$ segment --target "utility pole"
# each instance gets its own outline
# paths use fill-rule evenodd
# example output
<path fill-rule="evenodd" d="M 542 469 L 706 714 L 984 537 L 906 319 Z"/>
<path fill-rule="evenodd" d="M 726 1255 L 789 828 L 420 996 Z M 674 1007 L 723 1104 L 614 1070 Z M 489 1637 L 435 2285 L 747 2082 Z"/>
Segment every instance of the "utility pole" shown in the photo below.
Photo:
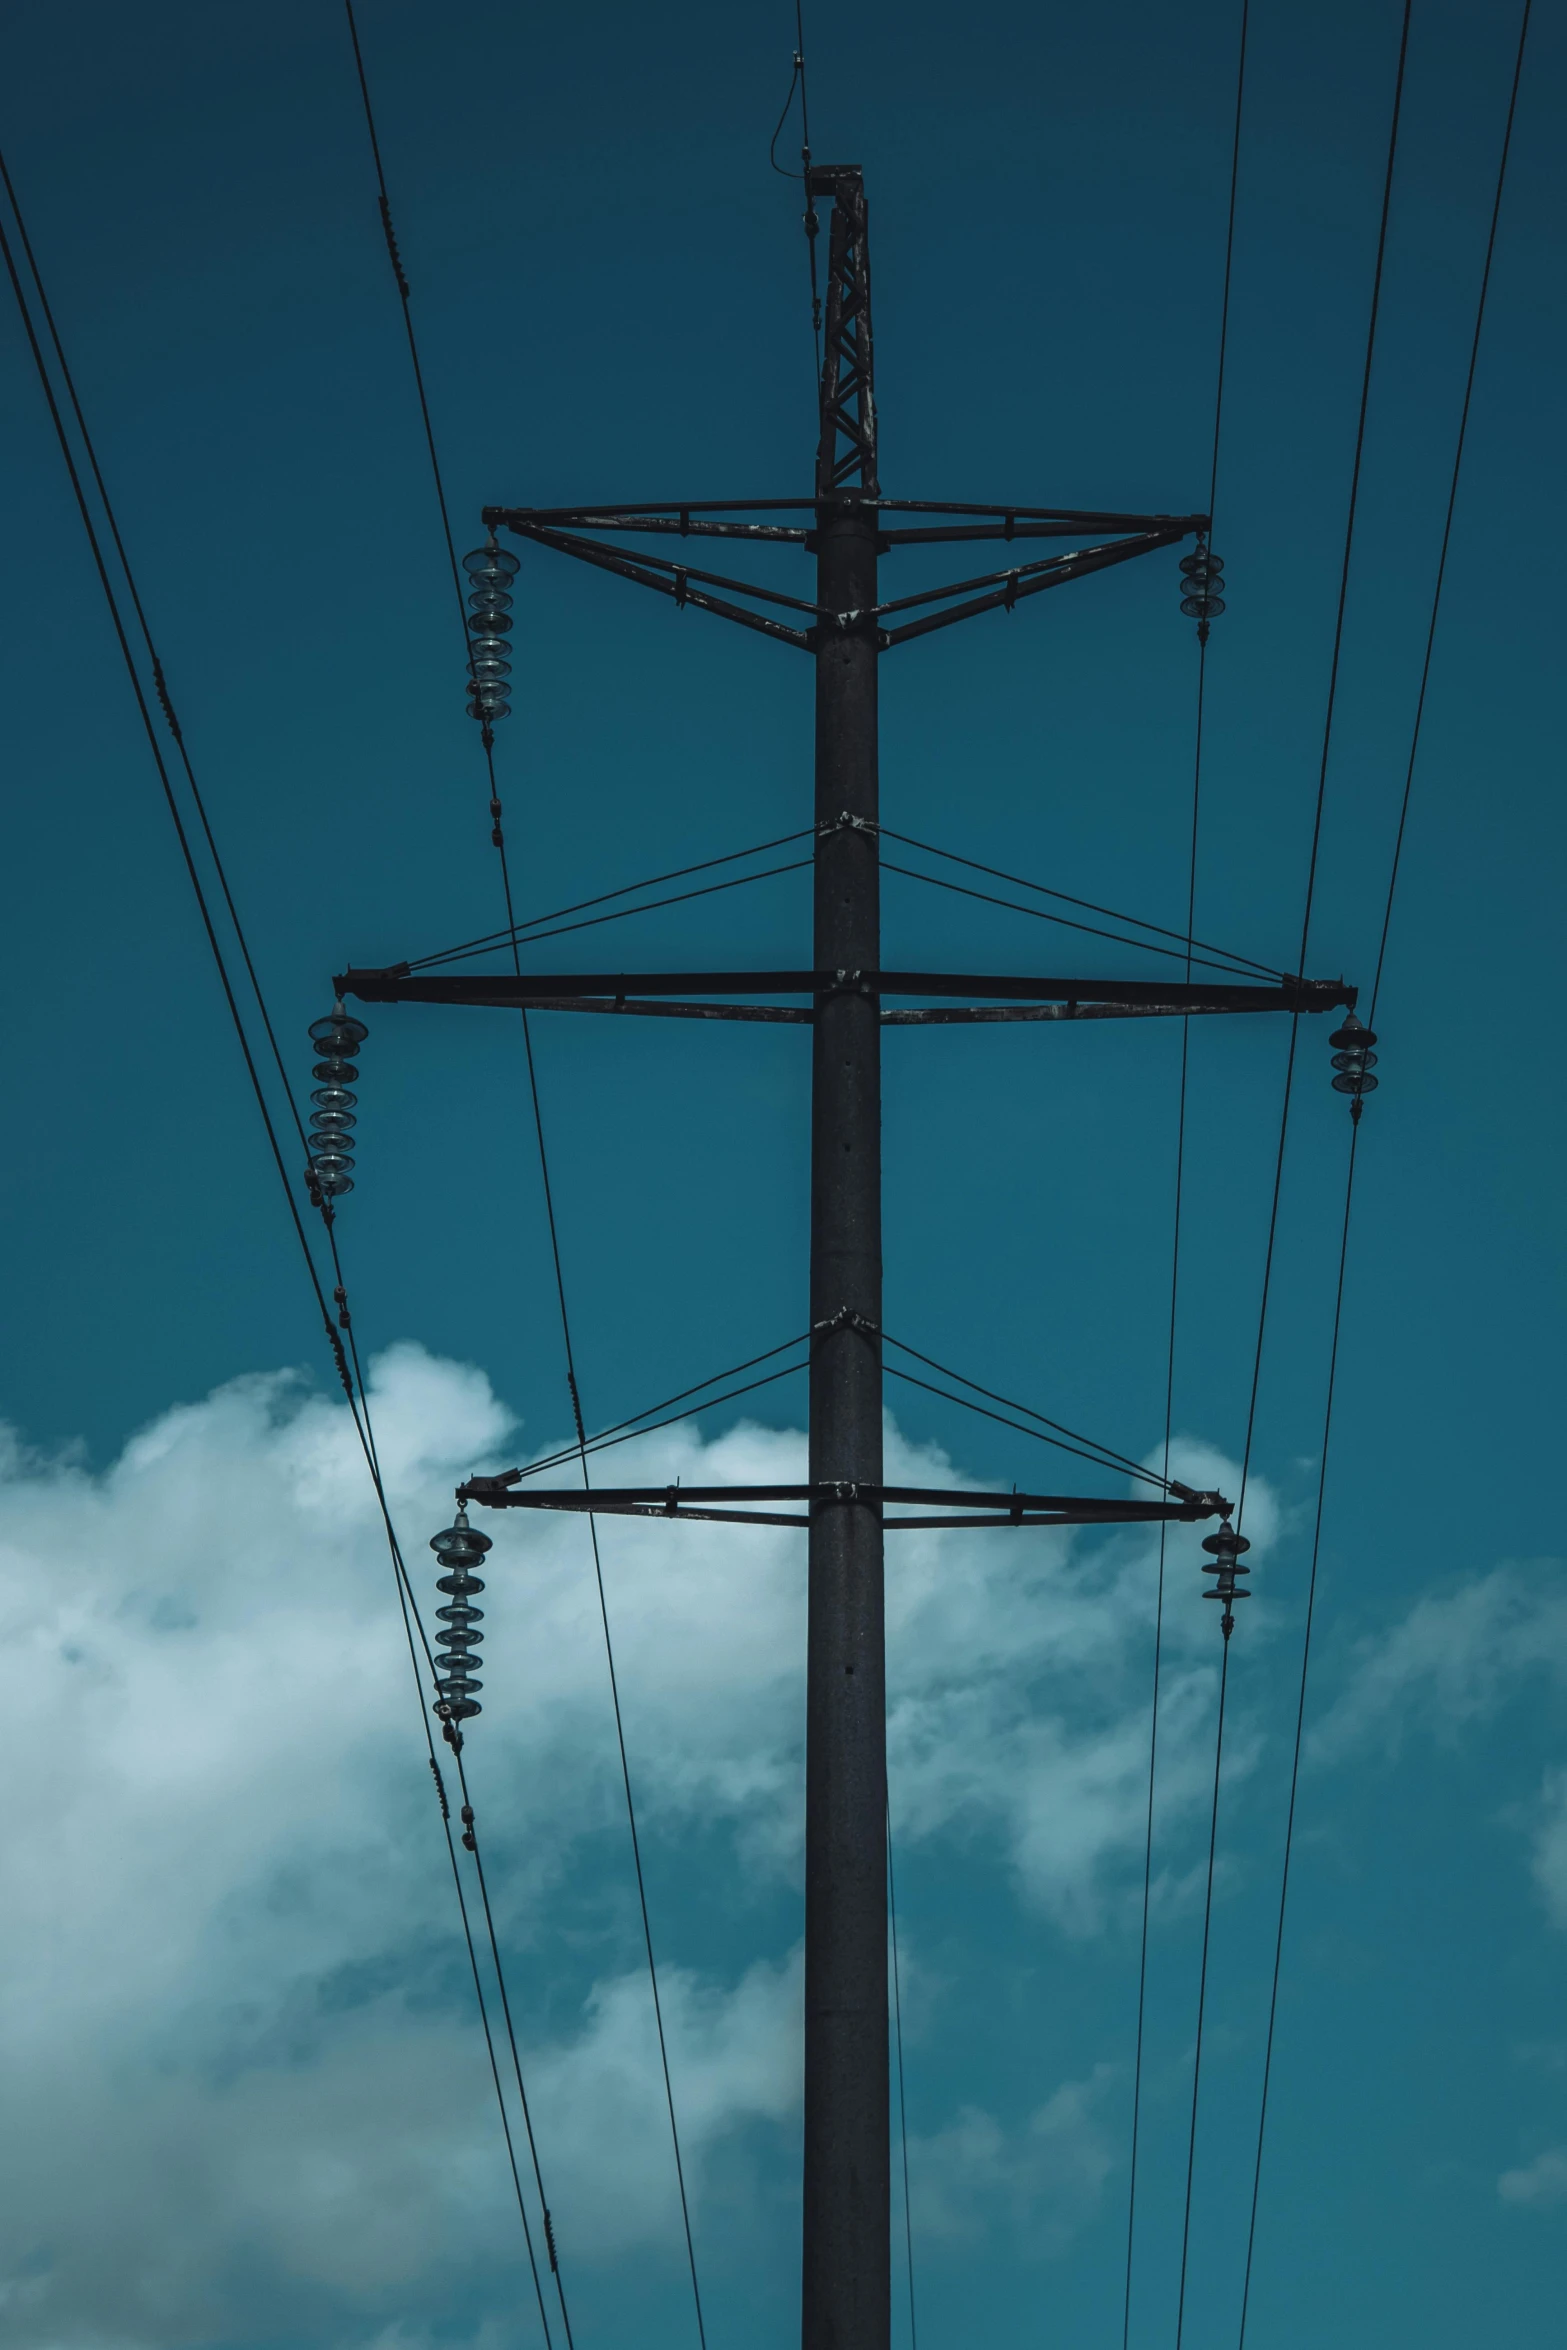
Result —
<path fill-rule="evenodd" d="M 492 547 L 466 559 L 476 580 L 471 714 L 491 730 L 506 708 L 505 668 L 509 555 L 493 551 L 502 529 L 812 655 L 816 703 L 813 961 L 808 971 L 441 974 L 404 965 L 341 974 L 337 991 L 363 1000 L 793 1023 L 812 1027 L 809 1473 L 804 1487 L 541 1489 L 521 1470 L 466 1480 L 458 1500 L 502 1507 L 797 1527 L 807 1533 L 808 1581 L 802 2350 L 889 2350 L 891 2280 L 883 1537 L 917 1527 L 1033 1527 L 1222 1520 L 1210 1544 L 1227 1631 L 1241 1548 L 1226 1498 L 1155 1477 L 1159 1501 L 885 1486 L 883 1479 L 880 1040 L 885 1025 L 1323 1011 L 1356 1001 L 1344 982 L 1245 973 L 1183 982 L 883 971 L 880 960 L 877 709 L 880 657 L 923 635 L 1195 537 L 1182 569 L 1183 610 L 1206 631 L 1222 586 L 1203 515 L 1141 515 L 884 499 L 879 488 L 866 196 L 858 167 L 832 165 L 807 172 L 808 222 L 818 199 L 832 205 L 814 497 L 739 502 L 484 509 Z M 906 544 L 1086 538 L 1094 541 L 884 604 L 878 558 Z M 816 558 L 816 596 L 804 600 L 692 566 L 685 554 L 692 539 L 795 545 Z M 478 1709 L 464 1675 L 476 1634 L 444 1633 L 454 1677 L 435 1705 L 449 1739 Z M 679 539 L 678 561 L 623 541 Z"/>
<path fill-rule="evenodd" d="M 809 1470 L 812 1485 L 847 1489 L 812 1503 L 808 1551 L 802 2340 L 806 2350 L 887 2350 L 890 2333 L 890 2200 L 884 1594 L 882 1507 L 868 1496 L 882 1485 L 881 1027 L 874 975 L 880 971 L 877 633 L 878 495 L 866 205 L 859 173 L 814 172 L 806 196 L 832 198 L 820 436 L 816 472 L 817 606 L 852 619 L 820 634 L 816 649 L 814 969 L 832 980 L 814 996 L 811 1172 Z"/>

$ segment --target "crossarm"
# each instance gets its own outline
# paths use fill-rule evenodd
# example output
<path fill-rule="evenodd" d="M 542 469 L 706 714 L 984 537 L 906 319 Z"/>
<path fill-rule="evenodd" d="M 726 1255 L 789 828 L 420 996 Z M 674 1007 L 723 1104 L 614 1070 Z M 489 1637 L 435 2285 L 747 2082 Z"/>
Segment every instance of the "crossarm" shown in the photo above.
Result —
<path fill-rule="evenodd" d="M 909 972 L 754 971 L 655 973 L 412 975 L 401 965 L 379 970 L 350 969 L 335 980 L 338 993 L 367 1002 L 409 1002 L 509 1008 L 565 1003 L 580 1009 L 596 997 L 613 1007 L 631 999 L 736 994 L 821 996 L 847 987 L 875 996 L 971 997 L 995 1004 L 1092 1006 L 1171 1011 L 1282 1011 L 1314 1013 L 1355 1005 L 1358 992 L 1343 981 L 1290 978 L 1272 986 L 1044 977 L 1005 978 L 986 975 Z"/>

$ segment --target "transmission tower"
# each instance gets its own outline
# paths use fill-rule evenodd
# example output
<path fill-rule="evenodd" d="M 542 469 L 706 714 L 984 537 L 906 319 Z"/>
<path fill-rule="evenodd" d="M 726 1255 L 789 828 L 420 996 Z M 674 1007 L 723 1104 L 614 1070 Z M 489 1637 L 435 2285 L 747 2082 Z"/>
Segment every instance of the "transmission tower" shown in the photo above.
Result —
<path fill-rule="evenodd" d="M 1219 583 L 1205 516 L 1071 511 L 884 498 L 879 485 L 866 196 L 859 167 L 823 165 L 807 171 L 808 226 L 831 207 L 814 496 L 753 502 L 484 509 L 486 528 L 586 562 L 808 654 L 815 667 L 814 931 L 809 968 L 740 972 L 418 975 L 406 965 L 342 973 L 337 991 L 364 1001 L 786 1022 L 810 1027 L 813 1052 L 808 1483 L 794 1487 L 538 1489 L 519 1471 L 467 1481 L 460 1503 L 802 1528 L 808 1560 L 802 2340 L 806 2350 L 889 2350 L 890 2175 L 883 1539 L 912 1528 L 1221 1520 L 1209 1541 L 1227 1635 L 1241 1548 L 1228 1499 L 1165 1480 L 1158 1502 L 887 1486 L 883 1483 L 880 1060 L 882 1027 L 1270 1011 L 1298 1014 L 1355 1005 L 1352 987 L 1295 976 L 1273 984 L 1119 981 L 1033 975 L 1005 978 L 880 968 L 878 682 L 882 655 L 929 633 L 1192 538 L 1184 606 L 1206 633 Z M 993 541 L 1076 542 L 997 571 L 882 602 L 879 560 L 905 546 Z M 691 565 L 689 544 L 729 540 L 797 547 L 816 561 L 814 598 L 797 598 Z M 475 653 L 472 709 L 488 736 L 506 701 L 484 665 L 501 654 Z M 460 1670 L 436 1706 L 454 1743 L 464 1713 Z M 474 644 L 497 623 L 477 592 Z M 682 541 L 680 559 L 650 551 L 645 541 Z"/>

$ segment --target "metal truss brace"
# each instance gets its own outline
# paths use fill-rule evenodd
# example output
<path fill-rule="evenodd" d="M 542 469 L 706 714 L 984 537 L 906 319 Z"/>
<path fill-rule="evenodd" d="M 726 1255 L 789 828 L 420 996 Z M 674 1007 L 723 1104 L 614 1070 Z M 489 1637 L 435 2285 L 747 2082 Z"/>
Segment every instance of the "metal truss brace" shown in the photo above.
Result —
<path fill-rule="evenodd" d="M 628 529 L 643 527 L 611 514 L 572 515 L 576 530 L 529 513 L 496 510 L 499 519 L 518 535 L 664 595 L 681 608 L 688 604 L 813 654 L 826 630 L 872 629 L 880 651 L 991 609 L 1008 608 L 1049 588 L 1175 544 L 1203 525 L 1200 517 L 1159 518 L 1132 535 L 1045 557 L 1035 562 L 937 586 L 857 612 L 834 612 L 806 599 L 654 555 L 632 551 L 580 535 L 582 527 Z M 955 597 L 969 600 L 889 630 L 879 625 L 883 618 Z M 810 625 L 794 626 L 729 600 L 736 595 L 801 615 Z M 1042 535 L 1063 535 L 1053 524 L 1036 526 Z M 1013 536 L 999 529 L 962 535 Z M 658 517 L 657 528 L 673 527 L 667 517 Z"/>
<path fill-rule="evenodd" d="M 1162 529 L 1041 560 L 1035 563 L 932 589 L 876 608 L 877 617 L 967 593 L 970 589 L 988 588 L 992 591 L 900 627 L 882 632 L 880 640 L 884 650 L 984 612 L 1000 608 L 1013 610 L 1017 603 L 1053 587 L 1177 543 L 1188 533 L 1178 521 Z"/>
<path fill-rule="evenodd" d="M 877 497 L 878 477 L 867 209 L 862 173 L 858 166 L 817 166 L 806 172 L 807 199 L 827 198 L 833 205 L 828 244 L 826 304 L 816 479 L 817 500 L 832 498 L 850 484 L 864 496 Z"/>

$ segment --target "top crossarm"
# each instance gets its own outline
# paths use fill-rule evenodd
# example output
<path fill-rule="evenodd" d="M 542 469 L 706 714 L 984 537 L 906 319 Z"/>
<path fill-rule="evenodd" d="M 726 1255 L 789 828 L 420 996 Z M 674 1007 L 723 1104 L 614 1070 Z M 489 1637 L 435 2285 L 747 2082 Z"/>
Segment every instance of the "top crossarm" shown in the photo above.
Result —
<path fill-rule="evenodd" d="M 813 547 L 816 500 L 801 498 L 706 501 L 605 502 L 555 507 L 485 507 L 482 517 L 485 527 L 530 536 L 550 530 L 608 531 L 683 537 L 726 537 Z M 1161 530 L 1185 537 L 1208 529 L 1206 514 L 1127 513 L 1100 509 L 1065 509 L 876 497 L 855 499 L 856 504 L 880 514 L 954 517 L 953 522 L 883 528 L 878 537 L 881 552 L 903 545 L 951 540 L 1068 537 L 1099 531 L 1131 535 Z M 812 517 L 798 524 L 751 520 L 747 517 L 790 513 Z"/>
<path fill-rule="evenodd" d="M 810 969 L 658 973 L 414 973 L 402 964 L 378 969 L 351 968 L 335 977 L 337 993 L 372 1003 L 417 1002 L 449 1006 L 507 1008 L 561 1003 L 581 1008 L 585 998 L 628 1007 L 646 999 L 716 996 L 794 996 L 819 1000 L 838 994 L 935 998 L 970 997 L 989 1005 L 1139 1008 L 1177 1012 L 1282 1012 L 1312 1014 L 1355 1005 L 1357 991 L 1342 980 L 1314 980 L 1287 975 L 1271 985 L 1032 976 L 1007 978 L 984 974 Z"/>
<path fill-rule="evenodd" d="M 613 573 L 670 598 L 679 607 L 692 606 L 814 654 L 828 635 L 843 631 L 869 630 L 879 652 L 986 611 L 1007 608 L 1049 589 L 1176 544 L 1202 526 L 1200 517 L 1153 518 L 1148 525 L 1094 544 L 1062 550 L 1006 569 L 953 581 L 880 604 L 842 612 L 770 587 L 740 580 L 582 533 L 645 529 L 678 533 L 679 519 L 660 513 L 641 523 L 604 510 L 570 517 L 575 527 L 563 527 L 559 514 L 491 509 L 487 515 L 533 543 Z M 1015 523 L 909 536 L 1016 537 L 1068 535 L 1066 522 Z M 691 521 L 685 509 L 686 536 L 704 530 L 708 537 L 741 535 L 814 544 L 815 534 L 748 525 L 732 531 Z M 939 606 L 889 628 L 883 620 L 919 607 Z M 777 617 L 780 611 L 798 614 L 805 627 Z M 1126 518 L 1117 518 L 1112 525 L 1119 533 Z"/>

